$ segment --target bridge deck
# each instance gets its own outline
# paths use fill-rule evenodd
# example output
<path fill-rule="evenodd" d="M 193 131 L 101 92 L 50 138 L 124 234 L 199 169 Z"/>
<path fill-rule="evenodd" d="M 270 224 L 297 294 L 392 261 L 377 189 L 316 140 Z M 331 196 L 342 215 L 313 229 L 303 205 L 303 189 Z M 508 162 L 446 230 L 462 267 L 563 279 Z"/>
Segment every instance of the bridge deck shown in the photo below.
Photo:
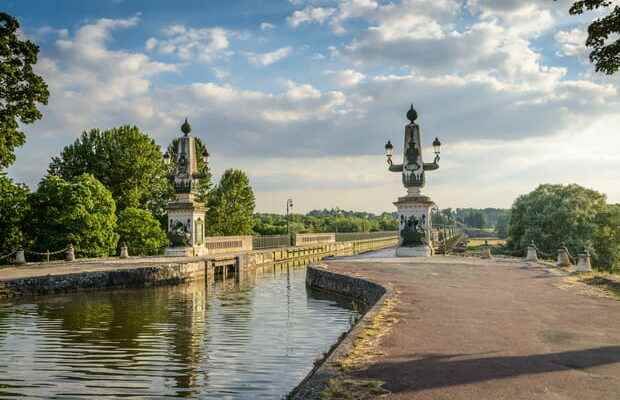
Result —
<path fill-rule="evenodd" d="M 386 382 L 385 387 L 391 391 L 391 399 L 620 399 L 620 302 L 597 294 L 598 290 L 582 284 L 568 284 L 566 275 L 559 274 L 541 265 L 505 260 L 487 260 L 442 256 L 425 259 L 396 259 L 390 250 L 368 255 L 329 261 L 328 268 L 336 272 L 363 276 L 394 288 L 398 293 L 399 303 L 395 309 L 400 320 L 381 341 L 379 350 L 383 353 L 349 374 L 354 378 L 378 379 Z"/>

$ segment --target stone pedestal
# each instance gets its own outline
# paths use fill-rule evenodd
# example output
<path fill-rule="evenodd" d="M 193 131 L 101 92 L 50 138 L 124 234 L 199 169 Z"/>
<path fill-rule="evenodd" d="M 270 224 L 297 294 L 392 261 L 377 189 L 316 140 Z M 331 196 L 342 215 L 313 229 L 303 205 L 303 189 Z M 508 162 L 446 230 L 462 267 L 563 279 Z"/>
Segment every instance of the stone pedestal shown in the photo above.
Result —
<path fill-rule="evenodd" d="M 20 265 L 26 264 L 25 254 L 24 250 L 18 250 L 16 253 L 15 260 L 15 264 Z"/>
<path fill-rule="evenodd" d="M 400 257 L 427 257 L 433 254 L 431 231 L 431 210 L 435 205 L 428 196 L 421 194 L 417 188 L 410 188 L 407 196 L 401 197 L 394 204 L 397 208 L 398 213 L 400 242 L 395 254 Z M 407 229 L 412 224 L 416 225 L 418 231 L 423 232 L 425 244 L 416 245 L 405 245 L 403 237 L 403 230 Z"/>
<path fill-rule="evenodd" d="M 168 247 L 165 251 L 165 256 L 201 256 L 206 255 L 205 238 L 205 208 L 203 204 L 194 200 L 194 195 L 183 193 L 177 195 L 176 200 L 168 204 L 168 218 L 169 232 L 181 227 L 183 232 L 187 237 L 187 246 L 182 246 Z"/>
<path fill-rule="evenodd" d="M 482 259 L 491 259 L 492 257 L 491 250 L 489 246 L 487 246 L 482 249 L 481 256 Z"/>
<path fill-rule="evenodd" d="M 536 247 L 531 245 L 527 247 L 527 250 L 526 261 L 531 262 L 538 262 L 537 251 Z"/>
<path fill-rule="evenodd" d="M 559 248 L 558 251 L 557 261 L 556 265 L 559 267 L 566 267 L 571 266 L 571 262 L 566 248 Z"/>
<path fill-rule="evenodd" d="M 577 272 L 591 272 L 592 268 L 590 259 L 590 255 L 587 251 L 586 253 L 579 254 L 579 257 L 576 269 Z"/>

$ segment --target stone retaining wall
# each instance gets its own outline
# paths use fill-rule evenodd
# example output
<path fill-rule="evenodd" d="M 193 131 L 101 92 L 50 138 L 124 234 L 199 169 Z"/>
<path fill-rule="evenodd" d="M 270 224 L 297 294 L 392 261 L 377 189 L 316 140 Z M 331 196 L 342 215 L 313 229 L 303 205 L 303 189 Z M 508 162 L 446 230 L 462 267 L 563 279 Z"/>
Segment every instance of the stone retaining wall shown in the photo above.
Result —
<path fill-rule="evenodd" d="M 320 400 L 322 391 L 326 388 L 329 380 L 339 376 L 338 361 L 344 359 L 353 348 L 355 340 L 370 323 L 380 310 L 386 300 L 391 294 L 391 290 L 373 282 L 363 279 L 331 272 L 324 267 L 316 265 L 307 267 L 306 284 L 312 288 L 331 292 L 349 297 L 367 305 L 367 311 L 351 331 L 345 334 L 338 343 L 334 345 L 326 356 L 290 394 L 287 398 L 293 400 Z"/>
<path fill-rule="evenodd" d="M 31 295 L 40 295 L 72 292 L 84 290 L 111 288 L 142 287 L 165 285 L 173 285 L 205 278 L 205 261 L 194 262 L 167 264 L 152 266 L 125 268 L 101 271 L 89 271 L 58 275 L 48 275 L 0 281 L 0 299 Z"/>

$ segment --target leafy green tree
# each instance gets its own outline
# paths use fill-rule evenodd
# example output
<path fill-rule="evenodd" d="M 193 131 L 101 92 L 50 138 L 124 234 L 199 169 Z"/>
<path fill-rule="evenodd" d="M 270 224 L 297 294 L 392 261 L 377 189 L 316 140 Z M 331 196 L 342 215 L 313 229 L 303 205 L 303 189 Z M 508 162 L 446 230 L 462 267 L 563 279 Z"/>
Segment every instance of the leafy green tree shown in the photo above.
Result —
<path fill-rule="evenodd" d="M 200 177 L 198 180 L 198 187 L 196 197 L 197 200 L 205 204 L 208 202 L 208 194 L 212 187 L 212 175 L 208 164 L 203 161 L 202 154 L 207 150 L 206 146 L 199 137 L 194 137 L 196 145 L 197 159 L 197 166 Z M 176 167 L 177 151 L 179 139 L 176 137 L 168 147 L 167 151 L 170 157 L 171 162 L 170 171 L 174 171 Z"/>
<path fill-rule="evenodd" d="M 118 237 L 116 230 L 116 207 L 112 195 L 108 189 L 92 175 L 84 174 L 71 181 L 67 181 L 57 176 L 47 176 L 40 183 L 36 192 L 32 193 L 29 198 L 31 210 L 31 216 L 28 222 L 29 234 L 32 239 L 32 247 L 38 251 L 42 252 L 47 250 L 54 251 L 64 248 L 70 243 L 74 245 L 77 255 L 83 257 L 98 257 L 111 255 L 115 253 Z"/>
<path fill-rule="evenodd" d="M 495 234 L 500 238 L 504 239 L 508 237 L 508 233 L 509 223 L 510 218 L 509 215 L 501 215 L 498 219 L 497 223 L 495 227 Z"/>
<path fill-rule="evenodd" d="M 616 271 L 620 270 L 620 204 L 608 205 L 607 209 L 597 215 L 597 228 L 595 232 L 594 239 L 595 256 L 593 262 L 597 267 L 611 271 Z"/>
<path fill-rule="evenodd" d="M 66 180 L 70 180 L 85 173 L 92 174 L 111 191 L 119 211 L 129 207 L 146 209 L 152 212 L 158 219 L 165 214 L 165 208 L 168 201 L 173 195 L 173 188 L 169 178 L 169 170 L 165 164 L 160 148 L 148 134 L 141 132 L 136 126 L 123 126 L 103 131 L 95 129 L 83 133 L 72 145 L 66 146 L 58 157 L 53 157 L 48 172 Z"/>
<path fill-rule="evenodd" d="M 556 254 L 557 249 L 564 243 L 573 254 L 582 252 L 584 248 L 594 252 L 594 237 L 597 230 L 597 219 L 599 214 L 606 209 L 606 197 L 602 194 L 575 184 L 565 185 L 559 185 L 543 184 L 530 193 L 517 198 L 512 207 L 511 212 L 508 245 L 514 250 L 522 250 L 532 241 L 545 253 Z"/>
<path fill-rule="evenodd" d="M 247 176 L 244 172 L 239 170 L 230 169 L 225 171 L 219 183 L 215 189 L 211 191 L 208 201 L 208 210 L 206 216 L 207 231 L 211 235 L 247 235 L 252 234 L 254 223 L 253 214 L 255 206 L 255 197 Z"/>
<path fill-rule="evenodd" d="M 130 255 L 156 255 L 161 248 L 168 245 L 168 240 L 166 234 L 158 221 L 149 211 L 131 207 L 122 210 L 119 214 L 117 232 L 119 235 L 119 243 L 125 243 L 128 247 Z"/>
<path fill-rule="evenodd" d="M 29 124 L 41 119 L 42 115 L 37 107 L 37 103 L 47 104 L 49 94 L 47 86 L 43 79 L 33 72 L 32 66 L 37 62 L 39 47 L 29 40 L 21 40 L 17 32 L 20 25 L 16 19 L 8 14 L 0 12 L 0 169 L 6 168 L 15 161 L 14 150 L 25 143 L 25 134 L 20 129 L 18 123 Z"/>
<path fill-rule="evenodd" d="M 28 201 L 28 196 L 29 190 L 25 185 L 13 183 L 11 179 L 0 173 L 0 255 L 11 253 L 15 250 L 25 245 L 25 237 L 23 231 L 23 224 L 29 213 Z"/>
<path fill-rule="evenodd" d="M 620 40 L 617 35 L 620 35 L 620 6 L 612 0 L 580 0 L 574 2 L 569 11 L 571 15 L 580 15 L 588 11 L 606 8 L 611 8 L 609 14 L 595 20 L 588 26 L 588 37 L 585 45 L 593 49 L 589 56 L 590 60 L 595 66 L 596 72 L 603 72 L 610 75 L 616 73 L 620 68 Z"/>

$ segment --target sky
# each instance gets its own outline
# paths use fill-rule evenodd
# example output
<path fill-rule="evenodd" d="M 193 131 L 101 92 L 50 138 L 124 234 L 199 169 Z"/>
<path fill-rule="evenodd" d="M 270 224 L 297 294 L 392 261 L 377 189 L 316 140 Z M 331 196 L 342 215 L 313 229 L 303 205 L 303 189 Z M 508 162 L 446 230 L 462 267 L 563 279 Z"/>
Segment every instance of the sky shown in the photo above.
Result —
<path fill-rule="evenodd" d="M 194 135 L 204 139 L 211 155 L 210 165 L 216 177 L 229 167 L 246 170 L 256 193 L 257 212 L 284 212 L 287 197 L 294 198 L 296 212 L 335 207 L 375 212 L 394 211 L 393 202 L 405 193 L 399 174 L 388 172 L 383 149 L 388 138 L 395 144 L 396 160 L 401 160 L 406 113 L 412 102 L 419 114 L 425 161 L 433 161 L 431 142 L 438 136 L 443 143 L 439 170 L 428 173 L 425 191 L 441 207 L 510 207 L 515 198 L 543 183 L 576 183 L 606 193 L 610 202 L 620 202 L 620 100 L 620 75 L 610 77 L 593 71 L 585 44 L 587 24 L 599 13 L 570 17 L 568 0 L 252 0 L 207 1 L 189 0 L 4 0 L 1 9 L 19 18 L 22 34 L 41 47 L 36 71 L 46 79 L 51 94 L 40 121 L 24 127 L 28 142 L 17 151 L 17 160 L 8 175 L 35 188 L 52 158 L 86 130 L 131 124 L 140 127 L 164 147 L 180 133 L 180 125 L 187 116 Z"/>

